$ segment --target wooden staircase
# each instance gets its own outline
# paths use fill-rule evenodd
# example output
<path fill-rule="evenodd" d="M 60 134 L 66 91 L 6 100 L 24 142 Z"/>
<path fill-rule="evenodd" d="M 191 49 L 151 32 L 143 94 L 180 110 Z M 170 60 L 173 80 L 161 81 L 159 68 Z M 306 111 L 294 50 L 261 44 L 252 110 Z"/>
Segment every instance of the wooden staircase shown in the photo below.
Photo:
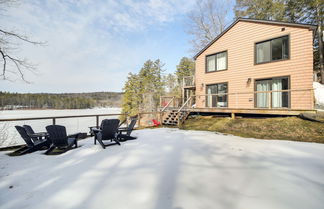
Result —
<path fill-rule="evenodd" d="M 172 110 L 168 112 L 167 111 L 167 116 L 165 118 L 162 123 L 164 125 L 170 125 L 175 126 L 180 125 L 186 120 L 190 113 L 189 111 L 184 111 Z"/>
<path fill-rule="evenodd" d="M 163 125 L 167 125 L 180 126 L 186 120 L 190 113 L 185 107 L 188 105 L 192 98 L 193 97 L 189 97 L 186 102 L 183 103 L 181 107 L 174 107 L 171 110 L 167 111 L 167 109 L 171 103 L 175 98 L 176 97 L 172 97 L 172 98 L 167 104 L 167 105 L 163 107 L 161 111 L 162 117 L 162 123 Z M 164 113 L 166 113 L 166 117 L 163 117 Z"/>

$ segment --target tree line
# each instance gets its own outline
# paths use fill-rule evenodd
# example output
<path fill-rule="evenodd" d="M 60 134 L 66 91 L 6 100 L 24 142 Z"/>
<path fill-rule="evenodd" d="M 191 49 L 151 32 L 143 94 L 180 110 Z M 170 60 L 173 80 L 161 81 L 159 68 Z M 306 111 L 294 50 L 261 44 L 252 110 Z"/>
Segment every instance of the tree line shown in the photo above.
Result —
<path fill-rule="evenodd" d="M 122 93 L 106 92 L 84 93 L 80 93 L 52 94 L 43 93 L 37 94 L 29 94 L 2 92 L 0 90 L 0 109 L 83 109 L 97 107 L 120 107 L 121 101 Z"/>
<path fill-rule="evenodd" d="M 194 62 L 191 58 L 183 57 L 180 61 L 175 72 L 166 74 L 163 68 L 164 64 L 158 59 L 154 61 L 148 59 L 143 65 L 143 66 L 138 73 L 129 73 L 128 77 L 123 89 L 124 93 L 122 103 L 122 113 L 127 113 L 130 115 L 135 115 L 141 112 L 149 112 L 156 111 L 159 106 L 160 98 L 162 96 L 168 95 L 177 96 L 181 97 L 181 93 L 182 79 L 185 76 L 189 76 L 194 74 Z"/>

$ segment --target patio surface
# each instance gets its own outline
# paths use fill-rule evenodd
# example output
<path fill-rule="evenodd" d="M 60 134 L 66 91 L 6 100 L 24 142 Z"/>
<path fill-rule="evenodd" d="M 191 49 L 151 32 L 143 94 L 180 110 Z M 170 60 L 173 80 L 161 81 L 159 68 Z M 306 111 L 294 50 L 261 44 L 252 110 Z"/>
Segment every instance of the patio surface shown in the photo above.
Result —
<path fill-rule="evenodd" d="M 80 141 L 80 147 L 60 155 L 54 156 L 43 155 L 43 151 L 17 157 L 9 157 L 4 152 L 0 152 L 0 209 L 24 208 L 43 209 L 79 209 L 83 208 L 100 209 L 104 208 L 119 209 L 200 209 L 214 208 L 225 209 L 303 209 L 307 208 L 318 209 L 323 208 L 324 202 L 324 144 L 319 144 L 272 140 L 247 139 L 234 136 L 227 136 L 210 132 L 196 131 L 187 131 L 175 129 L 163 128 L 159 129 L 146 129 L 133 132 L 139 140 L 125 142 L 120 146 L 107 147 L 104 151 L 99 145 L 93 145 L 93 138 Z"/>

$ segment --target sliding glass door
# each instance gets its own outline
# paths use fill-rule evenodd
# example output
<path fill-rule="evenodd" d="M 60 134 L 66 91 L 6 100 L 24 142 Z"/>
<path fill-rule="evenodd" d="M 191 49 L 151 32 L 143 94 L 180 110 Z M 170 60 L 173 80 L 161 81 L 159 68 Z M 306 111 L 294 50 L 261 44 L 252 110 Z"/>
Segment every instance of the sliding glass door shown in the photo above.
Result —
<path fill-rule="evenodd" d="M 269 108 L 269 106 L 272 108 L 281 108 L 285 107 L 288 108 L 289 106 L 289 92 L 281 90 L 289 90 L 289 81 L 288 77 L 283 77 L 281 78 L 275 78 L 259 80 L 256 80 L 256 92 L 257 90 L 256 97 L 256 107 L 261 108 Z M 267 92 L 270 91 L 272 92 Z"/>
<path fill-rule="evenodd" d="M 228 102 L 227 93 L 228 92 L 227 83 L 222 83 L 218 84 L 206 85 L 206 92 L 207 96 L 206 97 L 206 107 L 226 107 L 228 106 Z"/>

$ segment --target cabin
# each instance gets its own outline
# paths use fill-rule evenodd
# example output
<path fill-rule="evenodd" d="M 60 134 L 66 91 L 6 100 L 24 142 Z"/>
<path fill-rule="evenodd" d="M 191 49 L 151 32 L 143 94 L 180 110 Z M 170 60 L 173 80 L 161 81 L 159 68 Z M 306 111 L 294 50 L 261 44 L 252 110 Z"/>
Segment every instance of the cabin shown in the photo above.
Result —
<path fill-rule="evenodd" d="M 194 56 L 195 62 L 195 76 L 186 77 L 183 81 L 183 98 L 161 98 L 161 111 L 177 112 L 177 118 L 186 116 L 179 116 L 182 111 L 198 112 L 229 113 L 234 117 L 236 113 L 245 114 L 263 114 L 296 115 L 305 112 L 314 112 L 313 77 L 313 42 L 316 26 L 312 25 L 262 20 L 239 18 Z"/>

